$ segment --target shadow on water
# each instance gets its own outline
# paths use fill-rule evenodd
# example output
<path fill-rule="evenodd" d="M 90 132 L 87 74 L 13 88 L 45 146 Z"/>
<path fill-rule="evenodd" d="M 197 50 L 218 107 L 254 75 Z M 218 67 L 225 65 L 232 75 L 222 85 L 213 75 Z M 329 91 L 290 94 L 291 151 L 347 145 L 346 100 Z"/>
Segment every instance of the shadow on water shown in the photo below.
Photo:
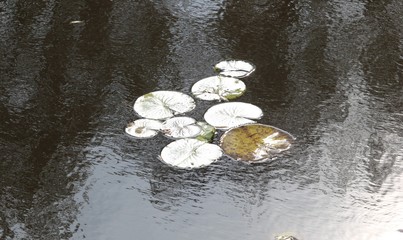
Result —
<path fill-rule="evenodd" d="M 154 32 L 147 29 L 148 21 L 143 17 L 156 12 L 151 6 L 144 5 L 138 15 L 125 16 L 125 8 L 113 9 L 112 2 L 80 1 L 65 3 L 54 1 L 45 2 L 34 5 L 8 1 L 2 7 L 2 17 L 6 18 L 8 24 L 1 29 L 2 35 L 9 38 L 2 41 L 2 50 L 6 51 L 0 66 L 7 72 L 2 78 L 2 115 L 5 122 L 1 126 L 3 160 L 1 164 L 2 195 L 1 208 L 3 209 L 1 219 L 4 224 L 0 233 L 3 239 L 20 239 L 24 238 L 47 239 L 65 238 L 71 236 L 70 227 L 75 218 L 79 204 L 72 196 L 83 184 L 91 164 L 86 158 L 84 146 L 97 139 L 100 130 L 107 132 L 111 119 L 116 120 L 120 131 L 125 121 L 120 115 L 122 110 L 115 106 L 123 105 L 125 114 L 133 97 L 126 92 L 140 85 L 149 87 L 151 82 L 144 83 L 141 79 L 148 79 L 152 71 L 147 67 L 156 64 L 155 52 L 164 50 L 155 48 L 162 44 L 160 38 L 162 22 L 157 18 L 153 24 Z M 136 32 L 149 32 L 151 41 L 144 41 L 146 35 L 137 36 Z M 132 18 L 132 24 L 121 25 L 123 17 Z M 69 22 L 79 19 L 84 21 L 76 25 Z M 130 47 L 133 41 L 137 41 L 135 47 Z M 132 56 L 136 56 L 137 61 L 133 61 Z M 64 213 L 59 218 L 58 212 Z"/>
<path fill-rule="evenodd" d="M 403 157 L 403 86 L 402 77 L 403 55 L 403 5 L 399 0 L 379 1 L 354 0 L 320 1 L 301 0 L 205 1 L 80 1 L 64 2 L 56 0 L 31 3 L 12 0 L 0 2 L 0 122 L 0 147 L 3 158 L 0 162 L 0 239 L 220 239 L 273 239 L 274 235 L 290 231 L 301 239 L 402 239 L 403 215 L 396 209 L 402 209 Z M 250 102 L 263 108 L 265 115 L 260 121 L 285 129 L 297 137 L 297 143 L 291 151 L 271 162 L 249 165 L 224 157 L 207 168 L 189 171 L 174 169 L 158 160 L 159 151 L 171 141 L 161 136 L 141 141 L 130 138 L 122 133 L 126 123 L 137 118 L 131 109 L 134 99 L 148 92 L 163 89 L 188 92 L 197 80 L 212 75 L 212 64 L 227 58 L 248 59 L 257 66 L 256 72 L 245 81 L 248 89 L 239 101 Z M 188 115 L 201 119 L 205 110 L 215 103 L 197 101 L 199 107 Z"/>

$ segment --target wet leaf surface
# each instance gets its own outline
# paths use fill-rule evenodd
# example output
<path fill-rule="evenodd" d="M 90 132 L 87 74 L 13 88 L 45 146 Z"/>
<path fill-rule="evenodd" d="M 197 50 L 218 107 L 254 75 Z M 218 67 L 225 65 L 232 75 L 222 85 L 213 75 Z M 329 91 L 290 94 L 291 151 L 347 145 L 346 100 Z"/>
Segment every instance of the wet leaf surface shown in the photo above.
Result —
<path fill-rule="evenodd" d="M 196 105 L 193 99 L 189 96 L 183 93 L 178 92 L 174 91 L 156 91 L 144 95 L 140 97 L 135 101 L 134 106 L 134 111 L 142 117 L 152 119 L 166 119 L 174 116 L 180 114 L 188 112 L 194 109 Z"/>
<path fill-rule="evenodd" d="M 193 85 L 191 90 L 193 95 L 198 98 L 204 100 L 222 100 L 226 101 L 237 98 L 243 94 L 246 89 L 245 84 L 239 79 L 221 76 L 213 76 L 200 80 Z"/>
<path fill-rule="evenodd" d="M 204 115 L 205 121 L 216 128 L 220 130 L 225 130 L 237 126 L 248 123 L 255 123 L 255 120 L 260 119 L 263 115 L 263 111 L 258 107 L 254 105 L 249 103 L 237 102 L 231 102 L 227 103 L 223 103 L 215 105 L 208 109 Z"/>
<path fill-rule="evenodd" d="M 220 147 L 214 144 L 207 143 L 196 139 L 181 139 L 173 142 L 164 147 L 161 153 L 161 157 L 162 161 L 169 165 L 180 168 L 185 168 L 187 169 L 204 167 L 209 165 L 215 161 L 222 156 L 222 151 Z"/>
<path fill-rule="evenodd" d="M 128 124 L 126 128 L 125 127 L 125 132 L 131 136 L 138 138 L 149 138 L 153 137 L 157 135 L 162 126 L 162 124 L 160 121 L 148 119 L 138 119 Z"/>
<path fill-rule="evenodd" d="M 190 138 L 195 137 L 201 133 L 202 129 L 199 125 L 196 124 L 196 120 L 192 118 L 188 117 L 175 117 L 167 120 L 163 123 L 161 131 L 163 132 L 165 136 L 176 139 L 183 138 Z"/>
<path fill-rule="evenodd" d="M 220 75 L 230 77 L 241 78 L 249 76 L 251 73 L 255 71 L 255 66 L 251 63 L 246 61 L 240 60 L 226 60 L 228 61 L 223 61 L 215 65 L 215 68 L 214 66 L 215 71 L 219 73 Z"/>

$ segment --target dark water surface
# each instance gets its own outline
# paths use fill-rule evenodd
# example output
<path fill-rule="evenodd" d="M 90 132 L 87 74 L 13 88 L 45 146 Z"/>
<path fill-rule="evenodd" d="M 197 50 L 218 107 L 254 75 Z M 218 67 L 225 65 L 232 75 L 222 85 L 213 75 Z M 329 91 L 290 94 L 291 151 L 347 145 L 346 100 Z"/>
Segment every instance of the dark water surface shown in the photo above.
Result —
<path fill-rule="evenodd" d="M 75 239 L 118 240 L 135 239 L 272 240 L 276 234 L 289 232 L 303 240 L 403 240 L 403 2 L 399 0 L 265 0 L 187 0 L 121 0 L 117 1 L 101 0 L 44 1 L 0 0 L 0 239 Z M 260 122 L 279 127 L 297 136 L 297 144 L 288 154 L 271 163 L 247 165 L 224 158 L 204 169 L 189 171 L 171 169 L 158 160 L 160 149 L 171 141 L 161 136 L 147 140 L 135 140 L 123 134 L 125 123 L 137 119 L 131 107 L 135 99 L 148 92 L 158 90 L 175 90 L 189 93 L 192 85 L 199 79 L 213 75 L 212 65 L 228 57 L 249 60 L 257 66 L 256 72 L 245 81 L 248 89 L 239 100 L 260 106 L 266 114 Z M 201 120 L 204 111 L 215 103 L 197 101 L 198 107 L 188 115 Z"/>

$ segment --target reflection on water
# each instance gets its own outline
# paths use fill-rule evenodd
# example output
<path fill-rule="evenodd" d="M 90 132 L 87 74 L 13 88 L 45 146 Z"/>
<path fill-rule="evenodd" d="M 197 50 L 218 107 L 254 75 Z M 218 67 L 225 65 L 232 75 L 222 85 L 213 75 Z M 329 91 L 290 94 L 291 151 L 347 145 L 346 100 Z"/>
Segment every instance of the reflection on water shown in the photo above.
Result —
<path fill-rule="evenodd" d="M 403 3 L 398 0 L 371 1 L 361 0 L 314 1 L 308 0 L 198 1 L 47 1 L 31 3 L 18 0 L 0 1 L 0 121 L 0 147 L 3 158 L 0 162 L 0 239 L 231 239 L 272 239 L 279 233 L 290 232 L 302 239 L 389 239 L 403 239 L 403 216 L 399 209 L 403 209 L 403 81 Z M 162 89 L 188 92 L 197 80 L 212 75 L 212 65 L 225 58 L 237 58 L 252 61 L 257 67 L 255 73 L 246 79 L 247 91 L 239 100 L 260 106 L 266 114 L 260 122 L 285 129 L 297 137 L 297 143 L 289 152 L 273 162 L 250 165 L 223 158 L 207 168 L 190 171 L 172 169 L 158 160 L 159 151 L 171 141 L 163 137 L 138 141 L 130 138 L 122 132 L 126 123 L 137 118 L 132 109 L 133 100 L 145 93 Z M 199 107 L 188 115 L 198 119 L 214 103 L 197 101 Z M 81 24 L 69 24 L 80 19 Z"/>

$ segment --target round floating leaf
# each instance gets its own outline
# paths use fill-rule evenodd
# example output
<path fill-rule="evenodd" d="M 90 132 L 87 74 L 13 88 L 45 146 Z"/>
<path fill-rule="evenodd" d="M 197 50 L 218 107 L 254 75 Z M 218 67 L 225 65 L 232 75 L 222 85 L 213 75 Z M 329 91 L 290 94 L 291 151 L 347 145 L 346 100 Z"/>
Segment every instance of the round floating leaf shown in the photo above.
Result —
<path fill-rule="evenodd" d="M 134 106 L 134 111 L 138 113 L 141 117 L 152 119 L 166 119 L 178 114 L 184 113 L 192 110 L 196 107 L 193 98 L 185 94 L 179 92 L 171 91 L 156 91 L 144 95 L 140 97 L 135 101 Z"/>
<path fill-rule="evenodd" d="M 191 92 L 198 98 L 204 100 L 223 100 L 227 101 L 231 99 L 235 99 L 243 94 L 246 88 L 245 84 L 241 80 L 234 78 L 219 76 L 214 76 L 212 77 L 205 78 L 195 83 L 192 87 Z"/>
<path fill-rule="evenodd" d="M 216 129 L 212 126 L 208 124 L 205 122 L 196 122 L 198 123 L 196 124 L 200 126 L 202 130 L 201 133 L 195 138 L 201 141 L 208 142 L 212 142 L 213 139 L 215 134 Z"/>
<path fill-rule="evenodd" d="M 221 75 L 231 77 L 242 78 L 248 76 L 255 70 L 255 66 L 252 64 L 248 62 L 240 60 L 229 60 L 227 61 L 223 61 L 215 65 L 214 69 Z"/>
<path fill-rule="evenodd" d="M 141 138 L 149 138 L 153 137 L 158 134 L 158 132 L 161 128 L 162 127 L 162 123 L 161 122 L 157 120 L 145 119 L 138 119 L 128 124 L 125 130 L 126 133 L 134 137 Z"/>
<path fill-rule="evenodd" d="M 217 129 L 224 130 L 237 126 L 248 123 L 255 123 L 254 119 L 260 119 L 263 115 L 262 110 L 258 107 L 252 104 L 240 102 L 231 102 L 227 103 L 223 103 L 215 105 L 208 109 L 204 115 L 205 121 Z"/>
<path fill-rule="evenodd" d="M 236 160 L 258 162 L 272 158 L 276 154 L 289 149 L 295 139 L 292 135 L 282 130 L 272 126 L 260 124 L 249 124 L 233 128 L 224 133 L 220 141 L 220 145 L 225 153 Z"/>
<path fill-rule="evenodd" d="M 188 117 L 176 117 L 169 119 L 164 122 L 161 131 L 168 137 L 176 139 L 179 138 L 188 138 L 195 137 L 201 133 L 202 129 L 199 125 L 196 124 L 196 120 L 192 118 Z"/>
<path fill-rule="evenodd" d="M 169 165 L 174 166 L 180 168 L 198 168 L 206 166 L 212 163 L 222 156 L 222 151 L 219 146 L 194 139 L 181 139 L 173 142 L 167 145 L 161 152 L 161 160 Z"/>

